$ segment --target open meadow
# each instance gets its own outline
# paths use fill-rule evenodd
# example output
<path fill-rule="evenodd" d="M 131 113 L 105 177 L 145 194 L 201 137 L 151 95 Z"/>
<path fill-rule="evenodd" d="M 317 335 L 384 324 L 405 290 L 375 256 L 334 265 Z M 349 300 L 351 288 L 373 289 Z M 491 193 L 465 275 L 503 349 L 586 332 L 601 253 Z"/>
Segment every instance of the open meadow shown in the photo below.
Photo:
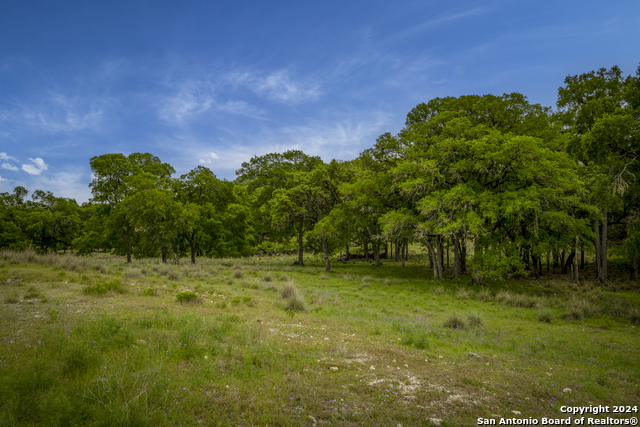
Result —
<path fill-rule="evenodd" d="M 325 274 L 322 259 L 310 257 L 307 267 L 293 266 L 294 256 L 235 259 L 198 259 L 194 266 L 184 258 L 177 264 L 161 264 L 159 260 L 143 259 L 127 264 L 125 258 L 104 254 L 90 257 L 5 251 L 0 253 L 0 425 L 167 426 L 332 426 L 476 426 L 479 418 L 566 419 L 561 406 L 637 405 L 640 400 L 640 295 L 626 281 L 614 282 L 602 287 L 589 282 L 575 286 L 564 278 L 521 279 L 470 286 L 470 279 L 436 281 L 419 257 L 403 265 L 385 259 L 379 268 L 363 260 L 332 263 L 333 272 Z M 600 415 L 626 419 L 638 413 Z"/>

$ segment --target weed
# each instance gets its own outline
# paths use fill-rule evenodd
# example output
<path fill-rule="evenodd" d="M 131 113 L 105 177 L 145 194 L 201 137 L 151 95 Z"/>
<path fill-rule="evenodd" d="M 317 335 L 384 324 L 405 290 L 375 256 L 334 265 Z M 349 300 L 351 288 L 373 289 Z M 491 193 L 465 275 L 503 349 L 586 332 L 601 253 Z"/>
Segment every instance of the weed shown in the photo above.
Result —
<path fill-rule="evenodd" d="M 50 310 L 48 314 L 49 314 L 49 319 L 51 323 L 55 323 L 57 321 L 58 315 L 58 310 L 52 309 L 54 310 Z"/>
<path fill-rule="evenodd" d="M 472 298 L 474 294 L 473 291 L 465 289 L 466 288 L 459 288 L 456 294 L 457 298 L 460 299 L 467 299 Z"/>
<path fill-rule="evenodd" d="M 441 286 L 437 286 L 437 287 L 431 289 L 432 292 L 436 295 L 442 295 L 446 292 L 445 288 Z"/>
<path fill-rule="evenodd" d="M 445 327 L 453 329 L 462 330 L 466 329 L 466 324 L 464 320 L 460 316 L 456 314 L 451 314 L 444 323 Z"/>
<path fill-rule="evenodd" d="M 243 275 L 241 271 L 236 271 L 232 274 L 232 278 L 234 278 L 239 279 L 243 277 Z"/>
<path fill-rule="evenodd" d="M 292 297 L 288 298 L 288 301 L 285 309 L 295 312 L 307 312 L 306 305 L 303 299 L 299 294 L 296 294 Z"/>
<path fill-rule="evenodd" d="M 483 321 L 480 315 L 476 313 L 472 313 L 468 315 L 468 321 L 470 326 L 474 327 L 479 328 L 483 326 Z"/>
<path fill-rule="evenodd" d="M 218 301 L 214 304 L 216 308 L 225 309 L 227 308 L 227 304 L 226 301 Z"/>
<path fill-rule="evenodd" d="M 232 298 L 230 302 L 231 302 L 232 305 L 236 305 L 241 304 L 239 303 L 243 300 L 241 298 L 237 297 L 233 298 Z"/>
<path fill-rule="evenodd" d="M 551 309 L 547 308 L 543 308 L 539 310 L 537 314 L 537 318 L 539 321 L 548 323 L 552 322 L 554 315 L 553 311 Z"/>
<path fill-rule="evenodd" d="M 273 277 L 269 274 L 268 274 L 264 276 L 263 279 L 264 282 L 269 282 L 273 281 Z"/>
<path fill-rule="evenodd" d="M 169 271 L 168 278 L 170 280 L 174 280 L 176 281 L 180 279 L 180 275 L 175 270 L 170 272 Z"/>
<path fill-rule="evenodd" d="M 143 295 L 146 296 L 157 296 L 157 292 L 156 289 L 152 288 L 148 288 L 143 291 Z"/>
<path fill-rule="evenodd" d="M 195 293 L 189 291 L 185 291 L 185 292 L 178 293 L 176 296 L 178 302 L 182 303 L 180 304 L 195 302 L 198 297 Z"/>
<path fill-rule="evenodd" d="M 83 290 L 83 294 L 92 294 L 103 295 L 111 291 L 116 292 L 121 294 L 126 292 L 124 288 L 121 284 L 119 280 L 115 279 L 115 280 L 101 284 L 86 286 Z"/>
<path fill-rule="evenodd" d="M 298 294 L 298 292 L 295 286 L 291 283 L 286 283 L 281 289 L 280 294 L 282 299 L 286 299 L 295 298 Z"/>

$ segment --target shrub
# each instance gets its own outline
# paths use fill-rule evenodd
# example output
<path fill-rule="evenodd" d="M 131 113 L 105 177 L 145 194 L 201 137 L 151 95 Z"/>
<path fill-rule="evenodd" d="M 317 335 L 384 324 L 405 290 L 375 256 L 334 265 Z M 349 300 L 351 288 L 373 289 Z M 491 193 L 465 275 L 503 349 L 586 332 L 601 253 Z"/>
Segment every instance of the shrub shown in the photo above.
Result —
<path fill-rule="evenodd" d="M 554 315 L 552 310 L 548 308 L 543 308 L 538 311 L 537 317 L 539 321 L 549 323 L 553 320 Z"/>
<path fill-rule="evenodd" d="M 110 291 L 121 293 L 125 293 L 126 292 L 118 279 L 112 281 L 101 284 L 97 284 L 92 286 L 88 286 L 83 289 L 83 294 L 92 294 L 103 295 Z"/>
<path fill-rule="evenodd" d="M 195 302 L 198 297 L 195 293 L 189 291 L 185 291 L 185 292 L 178 293 L 176 296 L 178 302 L 182 303 L 180 304 Z"/>
<path fill-rule="evenodd" d="M 233 278 L 239 279 L 243 277 L 243 275 L 241 271 L 235 271 L 232 275 Z"/>
<path fill-rule="evenodd" d="M 478 300 L 482 301 L 491 299 L 492 295 L 490 291 L 488 289 L 484 289 L 484 288 L 479 291 L 477 296 L 478 298 Z"/>
<path fill-rule="evenodd" d="M 143 295 L 146 296 L 157 296 L 157 292 L 156 289 L 150 288 L 143 290 Z"/>
<path fill-rule="evenodd" d="M 475 313 L 473 313 L 468 315 L 468 321 L 471 327 L 482 327 L 483 325 L 483 321 L 480 315 Z"/>
<path fill-rule="evenodd" d="M 268 274 L 264 276 L 263 279 L 264 282 L 269 282 L 273 281 L 273 279 L 271 275 Z"/>
<path fill-rule="evenodd" d="M 633 325 L 640 325 L 640 307 L 636 306 L 631 306 L 630 308 L 629 306 L 628 314 Z"/>
<path fill-rule="evenodd" d="M 180 279 L 180 275 L 175 271 L 171 271 L 170 273 L 169 271 L 168 278 L 170 280 L 178 280 Z"/>
<path fill-rule="evenodd" d="M 445 321 L 444 326 L 448 328 L 460 330 L 464 330 L 466 327 L 466 325 L 464 321 L 459 315 L 455 314 L 453 314 Z"/>
<path fill-rule="evenodd" d="M 456 294 L 457 298 L 460 299 L 468 299 L 473 297 L 473 291 L 468 290 L 463 288 L 459 288 Z"/>
<path fill-rule="evenodd" d="M 280 291 L 281 297 L 282 299 L 286 299 L 293 298 L 297 296 L 298 292 L 294 285 L 291 283 L 286 283 L 281 289 L 281 293 Z"/>
<path fill-rule="evenodd" d="M 242 301 L 241 298 L 237 297 L 234 298 L 230 300 L 232 301 L 230 301 L 233 305 L 237 305 Z"/>
<path fill-rule="evenodd" d="M 285 309 L 294 312 L 305 312 L 307 311 L 305 302 L 304 301 L 300 295 L 296 294 L 295 296 L 289 298 Z"/>
<path fill-rule="evenodd" d="M 441 295 L 445 293 L 446 291 L 443 286 L 438 286 L 434 288 L 432 288 L 432 292 L 436 295 Z"/>

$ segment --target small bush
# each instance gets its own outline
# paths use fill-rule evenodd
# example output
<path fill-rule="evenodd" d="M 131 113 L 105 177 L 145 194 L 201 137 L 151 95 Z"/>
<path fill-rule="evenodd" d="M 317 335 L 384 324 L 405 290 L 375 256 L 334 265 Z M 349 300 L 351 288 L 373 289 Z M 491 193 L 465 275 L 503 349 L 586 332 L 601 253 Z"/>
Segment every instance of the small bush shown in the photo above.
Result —
<path fill-rule="evenodd" d="M 297 297 L 298 293 L 297 289 L 295 287 L 292 283 L 286 283 L 281 289 L 280 294 L 282 299 L 288 299 Z"/>
<path fill-rule="evenodd" d="M 235 271 L 232 275 L 233 278 L 239 279 L 243 277 L 243 275 L 241 271 Z"/>
<path fill-rule="evenodd" d="M 236 305 L 240 304 L 241 300 L 242 302 L 241 298 L 237 297 L 234 298 L 230 300 L 231 304 Z"/>
<path fill-rule="evenodd" d="M 305 312 L 307 311 L 305 302 L 304 301 L 300 295 L 296 294 L 295 295 L 295 296 L 289 298 L 286 306 L 286 310 L 289 310 L 293 312 Z"/>
<path fill-rule="evenodd" d="M 554 315 L 553 311 L 548 308 L 544 308 L 539 310 L 537 314 L 537 318 L 539 321 L 548 323 L 552 322 Z"/>
<path fill-rule="evenodd" d="M 268 274 L 264 276 L 263 279 L 264 282 L 269 282 L 273 281 L 273 277 L 270 275 Z"/>
<path fill-rule="evenodd" d="M 456 294 L 457 298 L 460 299 L 468 299 L 473 297 L 474 292 L 463 288 L 459 288 Z"/>
<path fill-rule="evenodd" d="M 403 344 L 419 349 L 424 350 L 429 349 L 430 345 L 428 340 L 428 336 L 426 331 L 419 331 L 415 332 L 411 332 L 404 335 Z"/>
<path fill-rule="evenodd" d="M 169 271 L 168 278 L 170 280 L 178 280 L 180 279 L 180 275 L 175 271 L 171 271 L 170 273 Z"/>
<path fill-rule="evenodd" d="M 468 315 L 468 321 L 470 326 L 478 328 L 483 326 L 483 321 L 480 315 L 475 313 L 473 313 Z"/>
<path fill-rule="evenodd" d="M 629 306 L 628 314 L 633 325 L 640 325 L 640 307 L 636 306 L 631 306 L 630 308 Z"/>
<path fill-rule="evenodd" d="M 178 302 L 182 303 L 180 304 L 195 302 L 198 297 L 197 294 L 196 294 L 192 292 L 186 291 L 184 292 L 178 293 L 176 296 Z"/>
<path fill-rule="evenodd" d="M 226 301 L 217 301 L 215 304 L 215 306 L 216 308 L 225 309 L 227 308 L 227 304 Z"/>
<path fill-rule="evenodd" d="M 104 265 L 98 264 L 93 267 L 94 269 L 95 270 L 102 274 L 106 274 L 108 270 L 107 269 Z"/>
<path fill-rule="evenodd" d="M 448 328 L 460 330 L 464 330 L 466 327 L 465 321 L 458 315 L 457 314 L 453 314 L 445 321 L 444 326 Z"/>
<path fill-rule="evenodd" d="M 157 296 L 157 292 L 156 289 L 150 288 L 143 290 L 143 295 L 146 296 Z"/>
<path fill-rule="evenodd" d="M 446 292 L 445 288 L 441 286 L 437 286 L 431 290 L 435 295 L 442 295 Z"/>
<path fill-rule="evenodd" d="M 51 323 L 55 323 L 58 317 L 58 311 L 56 310 L 50 310 L 48 314 L 49 314 L 49 318 Z"/>
<path fill-rule="evenodd" d="M 88 286 L 83 289 L 83 294 L 92 294 L 103 295 L 111 291 L 121 293 L 125 293 L 126 291 L 122 286 L 119 280 L 117 279 L 110 282 Z"/>
<path fill-rule="evenodd" d="M 477 297 L 480 301 L 490 300 L 492 297 L 491 291 L 488 290 L 483 288 L 478 292 Z"/>

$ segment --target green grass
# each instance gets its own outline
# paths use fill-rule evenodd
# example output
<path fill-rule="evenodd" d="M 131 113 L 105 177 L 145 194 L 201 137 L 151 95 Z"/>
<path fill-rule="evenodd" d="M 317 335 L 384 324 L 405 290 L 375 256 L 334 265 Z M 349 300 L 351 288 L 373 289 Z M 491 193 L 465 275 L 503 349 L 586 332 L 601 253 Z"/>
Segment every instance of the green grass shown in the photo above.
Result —
<path fill-rule="evenodd" d="M 100 254 L 86 260 L 65 256 L 12 253 L 0 252 L 0 296 L 4 302 L 0 315 L 0 425 L 78 425 L 95 426 L 270 425 L 423 426 L 433 417 L 450 426 L 476 425 L 477 418 L 513 417 L 516 410 L 524 417 L 561 417 L 560 405 L 635 405 L 640 395 L 640 359 L 638 355 L 640 311 L 638 293 L 622 282 L 599 288 L 592 283 L 576 287 L 558 280 L 517 280 L 469 286 L 466 280 L 434 281 L 424 264 L 384 262 L 378 269 L 366 261 L 332 263 L 332 274 L 325 274 L 321 257 L 308 257 L 305 267 L 293 266 L 294 257 L 257 258 L 233 260 L 198 259 L 196 264 L 164 265 L 155 260 L 135 260 L 129 267 L 123 259 Z M 200 304 L 178 304 L 179 295 L 196 295 Z"/>

